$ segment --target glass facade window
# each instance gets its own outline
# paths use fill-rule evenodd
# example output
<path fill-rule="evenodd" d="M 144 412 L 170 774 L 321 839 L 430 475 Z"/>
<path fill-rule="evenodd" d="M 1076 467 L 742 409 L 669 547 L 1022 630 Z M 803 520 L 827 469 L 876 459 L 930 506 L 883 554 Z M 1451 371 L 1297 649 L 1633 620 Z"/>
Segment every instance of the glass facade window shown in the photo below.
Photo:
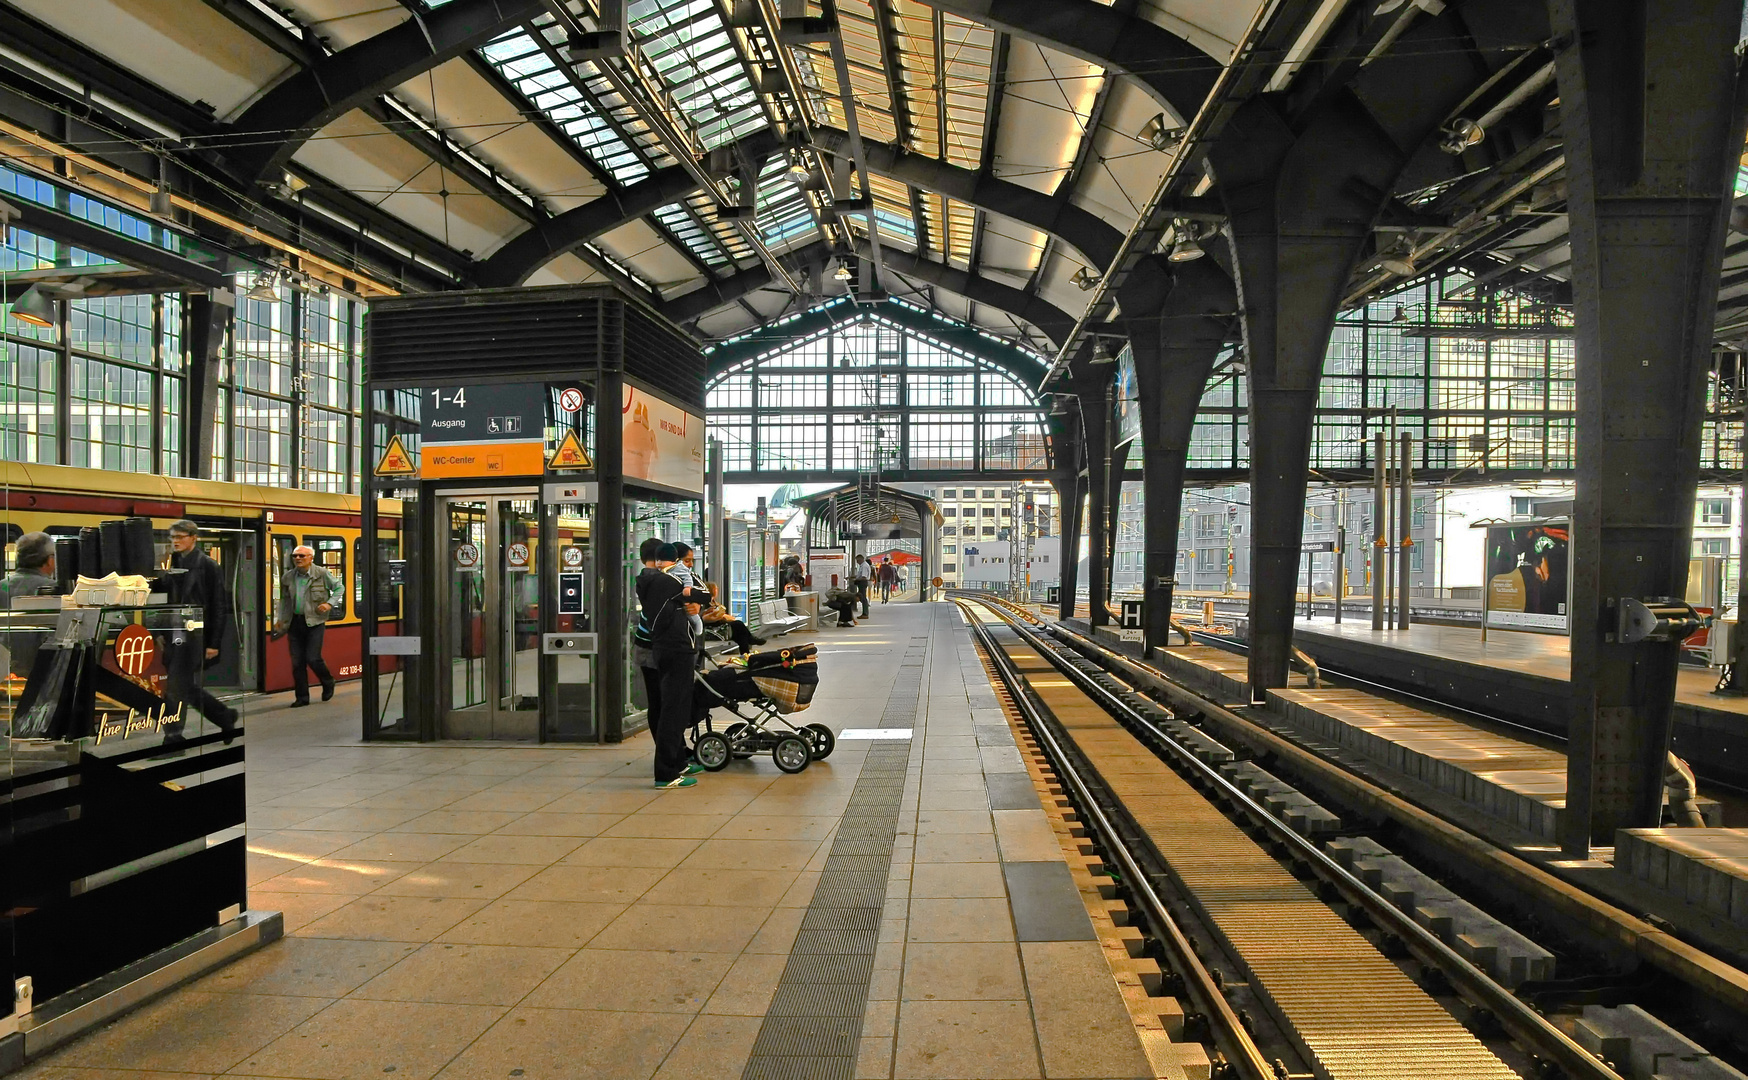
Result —
<path fill-rule="evenodd" d="M 996 362 L 869 311 L 843 323 L 786 341 L 731 365 L 710 384 L 707 397 L 709 432 L 723 444 L 726 472 L 815 473 L 911 470 L 1041 469 L 1048 466 L 1041 411 L 1026 382 Z"/>

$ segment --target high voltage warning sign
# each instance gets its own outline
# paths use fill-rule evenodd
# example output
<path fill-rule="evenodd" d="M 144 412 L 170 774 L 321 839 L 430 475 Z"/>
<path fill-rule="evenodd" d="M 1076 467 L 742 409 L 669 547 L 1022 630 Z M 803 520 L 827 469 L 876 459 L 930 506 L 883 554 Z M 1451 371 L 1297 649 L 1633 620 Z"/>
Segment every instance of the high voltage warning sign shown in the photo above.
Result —
<path fill-rule="evenodd" d="M 402 444 L 400 436 L 396 435 L 391 440 L 375 469 L 375 476 L 411 476 L 417 474 L 417 468 Z"/>
<path fill-rule="evenodd" d="M 579 469 L 592 469 L 592 461 L 582 446 L 574 430 L 567 433 L 548 461 L 548 468 L 552 470 Z"/>

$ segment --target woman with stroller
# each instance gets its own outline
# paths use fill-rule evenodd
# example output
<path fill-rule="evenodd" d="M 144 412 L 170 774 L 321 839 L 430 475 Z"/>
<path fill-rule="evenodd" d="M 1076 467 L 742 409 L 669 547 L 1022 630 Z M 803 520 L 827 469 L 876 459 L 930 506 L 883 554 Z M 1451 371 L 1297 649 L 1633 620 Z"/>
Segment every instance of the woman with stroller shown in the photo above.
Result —
<path fill-rule="evenodd" d="M 674 544 L 664 543 L 653 550 L 653 566 L 647 564 L 634 583 L 641 610 L 633 641 L 649 650 L 659 691 L 659 707 L 652 711 L 650 727 L 655 746 L 654 779 L 657 788 L 689 787 L 698 783 L 694 774 L 702 768 L 690 762 L 684 735 L 697 718 L 694 713 L 693 680 L 697 651 L 688 605 L 708 603 L 708 593 L 681 581 L 672 571 L 680 556 Z"/>

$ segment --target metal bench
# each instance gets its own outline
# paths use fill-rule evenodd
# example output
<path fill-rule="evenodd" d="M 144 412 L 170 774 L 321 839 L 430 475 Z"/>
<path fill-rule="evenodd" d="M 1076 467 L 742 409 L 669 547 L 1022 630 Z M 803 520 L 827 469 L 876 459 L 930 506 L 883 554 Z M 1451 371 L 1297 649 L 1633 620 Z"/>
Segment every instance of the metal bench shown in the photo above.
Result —
<path fill-rule="evenodd" d="M 757 606 L 758 620 L 756 630 L 760 635 L 769 638 L 778 636 L 807 625 L 810 620 L 805 616 L 792 615 L 786 600 L 780 598 L 762 602 Z"/>

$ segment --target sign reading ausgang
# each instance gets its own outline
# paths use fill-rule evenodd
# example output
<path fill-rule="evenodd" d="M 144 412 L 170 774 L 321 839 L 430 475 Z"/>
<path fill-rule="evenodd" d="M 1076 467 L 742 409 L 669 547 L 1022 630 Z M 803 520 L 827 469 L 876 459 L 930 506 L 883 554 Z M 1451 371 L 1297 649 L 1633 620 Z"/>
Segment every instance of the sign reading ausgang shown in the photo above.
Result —
<path fill-rule="evenodd" d="M 428 387 L 420 391 L 422 451 L 421 472 L 424 479 L 439 478 L 541 475 L 545 470 L 544 429 L 546 391 L 543 383 L 501 383 Z"/>

